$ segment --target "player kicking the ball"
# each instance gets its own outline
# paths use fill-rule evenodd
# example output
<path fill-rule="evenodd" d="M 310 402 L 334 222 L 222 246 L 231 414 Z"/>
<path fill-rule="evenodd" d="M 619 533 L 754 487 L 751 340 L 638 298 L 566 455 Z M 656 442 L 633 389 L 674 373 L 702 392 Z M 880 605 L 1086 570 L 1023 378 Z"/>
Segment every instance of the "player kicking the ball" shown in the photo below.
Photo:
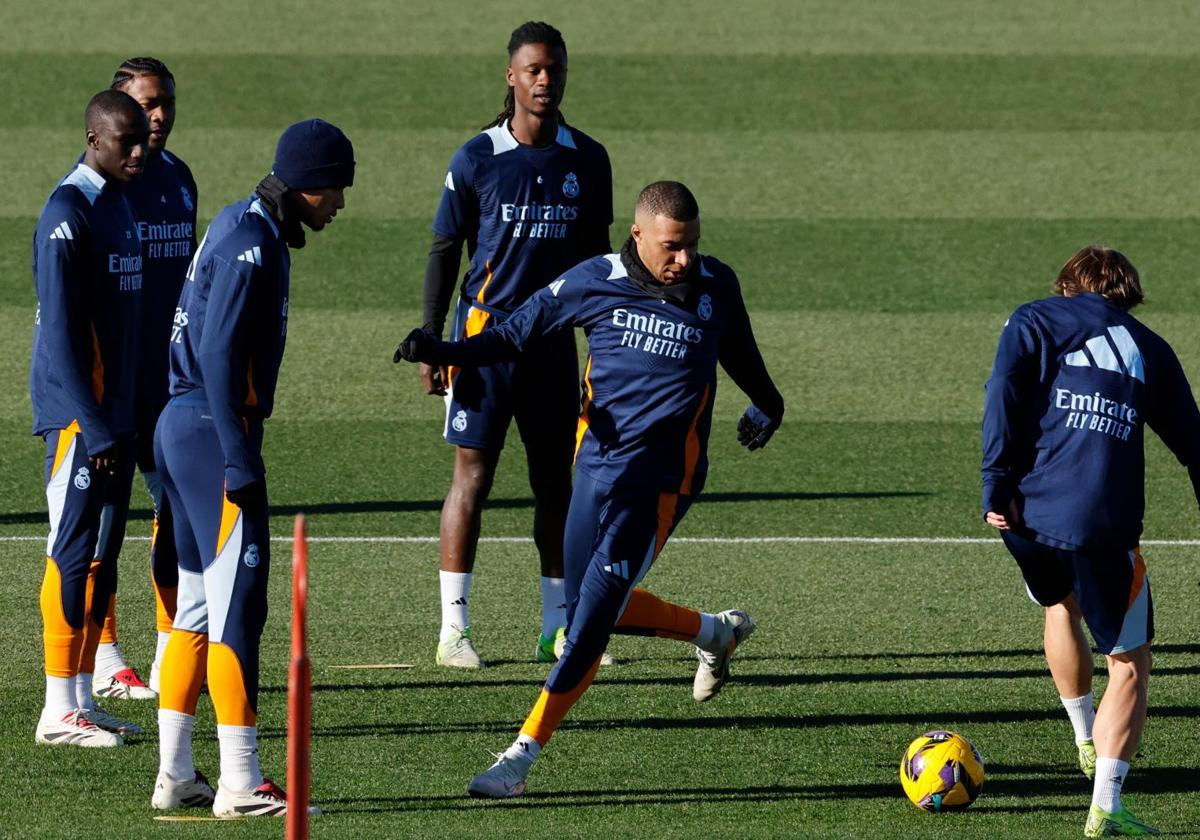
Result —
<path fill-rule="evenodd" d="M 785 406 L 762 361 L 734 272 L 719 261 L 699 254 L 700 220 L 696 200 L 683 184 L 666 181 L 650 184 L 639 196 L 632 233 L 619 254 L 600 255 L 573 268 L 534 295 L 501 324 L 465 341 L 447 343 L 416 329 L 402 343 L 395 358 L 432 364 L 483 365 L 517 358 L 545 334 L 573 325 L 585 328 L 590 350 L 583 379 L 584 397 L 576 435 L 576 479 L 568 513 L 564 550 L 569 610 L 565 649 L 513 744 L 467 787 L 471 796 L 500 798 L 521 795 L 532 763 L 576 701 L 593 681 L 611 633 L 656 635 L 696 644 L 699 660 L 692 693 L 699 702 L 714 698 L 728 678 L 730 657 L 756 627 L 747 613 L 735 609 L 712 615 L 663 601 L 638 586 L 702 487 L 707 473 L 707 451 L 718 362 L 753 402 L 738 426 L 739 440 L 753 450 L 764 445 L 781 422 Z"/>
<path fill-rule="evenodd" d="M 1057 296 L 1019 306 L 1004 327 L 986 393 L 983 427 L 983 508 L 987 523 L 1000 530 L 1005 544 L 1021 568 L 1030 596 L 1045 609 L 1045 651 L 1051 674 L 1073 725 L 1083 771 L 1094 778 L 1093 800 L 1084 831 L 1088 837 L 1159 835 L 1122 805 L 1121 790 L 1145 722 L 1154 623 L 1147 566 L 1138 548 L 1144 509 L 1144 427 L 1149 425 L 1189 471 L 1195 493 L 1200 500 L 1200 415 L 1187 380 L 1172 347 L 1128 313 L 1144 298 L 1137 271 L 1122 253 L 1094 245 L 1070 258 L 1055 283 Z M 1109 679 L 1100 707 L 1093 713 L 1092 655 L 1081 627 L 1085 620 L 1098 649 L 1106 655 Z"/>

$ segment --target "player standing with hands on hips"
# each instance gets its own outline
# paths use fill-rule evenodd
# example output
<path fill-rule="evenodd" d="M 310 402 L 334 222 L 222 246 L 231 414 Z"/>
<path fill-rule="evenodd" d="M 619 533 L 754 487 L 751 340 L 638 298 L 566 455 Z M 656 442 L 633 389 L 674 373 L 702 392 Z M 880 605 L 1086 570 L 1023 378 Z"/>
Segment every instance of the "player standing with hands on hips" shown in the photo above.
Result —
<path fill-rule="evenodd" d="M 344 191 L 353 184 L 355 162 L 351 141 L 335 126 L 315 118 L 289 126 L 278 141 L 273 169 L 251 196 L 224 208 L 211 223 L 192 263 L 179 302 L 170 347 L 170 400 L 158 421 L 154 455 L 174 516 L 179 572 L 177 611 L 161 669 L 159 771 L 151 802 L 156 809 L 211 806 L 215 817 L 282 816 L 288 808 L 284 792 L 260 772 L 257 744 L 257 705 L 260 637 L 266 620 L 270 545 L 266 482 L 262 451 L 264 422 L 271 414 L 287 333 L 291 251 L 306 244 L 302 225 L 319 232 L 345 207 Z M 191 741 L 198 698 L 206 673 L 217 721 L 221 774 L 216 793 L 194 766 Z"/>
<path fill-rule="evenodd" d="M 141 106 L 124 92 L 106 90 L 93 96 L 85 110 L 86 148 L 82 161 L 55 187 L 39 217 L 33 243 L 33 275 L 38 300 L 30 373 L 33 433 L 46 441 L 46 492 L 50 525 L 40 603 L 43 625 L 46 684 L 45 701 L 35 733 L 37 743 L 95 747 L 116 747 L 141 728 L 109 716 L 92 701 L 92 678 L 97 647 L 116 576 L 115 555 L 93 565 L 108 485 L 129 468 L 133 456 L 134 402 L 137 384 L 143 278 L 138 231 L 122 187 L 139 177 L 145 164 L 149 126 Z"/>
<path fill-rule="evenodd" d="M 1139 547 L 1144 509 L 1144 428 L 1151 427 L 1188 470 L 1197 497 L 1200 501 L 1200 414 L 1180 363 L 1169 344 L 1128 313 L 1144 299 L 1138 272 L 1124 255 L 1108 247 L 1089 246 L 1066 262 L 1055 283 L 1056 296 L 1019 306 L 1004 326 L 986 393 L 983 423 L 983 511 L 987 523 L 1000 530 L 1006 547 L 1019 564 L 1031 598 L 1045 609 L 1045 652 L 1050 671 L 1074 729 L 1081 769 L 1095 784 L 1085 830 L 1087 837 L 1159 835 L 1122 805 L 1121 790 L 1145 723 L 1154 621 L 1149 579 Z M 1093 711 L 1093 658 L 1081 625 L 1086 620 L 1097 648 L 1106 655 L 1109 681 L 1098 710 Z"/>
<path fill-rule="evenodd" d="M 508 44 L 507 93 L 503 113 L 452 157 L 433 228 L 434 236 L 425 276 L 424 328 L 440 338 L 454 289 L 464 241 L 471 259 L 455 310 L 451 338 L 466 338 L 495 327 L 532 294 L 579 261 L 610 251 L 608 229 L 612 219 L 611 169 L 605 148 L 563 120 L 559 109 L 567 82 L 567 52 L 561 33 L 544 22 L 527 22 L 513 32 Z M 554 661 L 561 646 L 566 608 L 563 583 L 562 537 L 570 491 L 574 425 L 578 409 L 578 364 L 572 329 L 568 328 L 539 337 L 538 348 L 518 359 L 485 368 L 422 364 L 419 373 L 426 393 L 447 399 L 445 439 L 456 447 L 453 479 L 442 510 L 440 529 L 440 589 L 442 621 L 435 661 L 445 667 L 482 668 L 474 643 L 467 609 L 482 515 L 510 422 L 515 419 L 526 449 L 530 485 L 534 496 L 534 538 L 541 562 L 542 629 L 534 654 L 539 661 Z"/>
<path fill-rule="evenodd" d="M 570 326 L 584 327 L 590 350 L 583 382 L 585 393 L 577 430 L 576 479 L 569 510 L 564 549 L 569 614 L 566 647 L 514 743 L 467 787 L 471 796 L 497 798 L 521 795 L 531 765 L 567 713 L 592 682 L 612 632 L 659 636 L 695 643 L 699 660 L 693 686 L 694 699 L 706 702 L 718 693 L 728 677 L 731 654 L 756 628 L 749 615 L 737 609 L 710 615 L 663 601 L 638 586 L 704 484 L 718 363 L 753 402 L 738 425 L 738 440 L 753 450 L 766 444 L 783 418 L 784 401 L 770 378 L 755 341 L 736 275 L 724 263 L 698 253 L 700 223 L 698 203 L 683 183 L 662 181 L 648 185 L 639 196 L 634 225 L 621 253 L 596 257 L 572 268 L 517 309 L 503 324 L 461 342 L 446 343 L 415 329 L 398 348 L 395 359 L 437 364 L 482 365 L 510 360 L 536 346 L 537 337 Z"/>

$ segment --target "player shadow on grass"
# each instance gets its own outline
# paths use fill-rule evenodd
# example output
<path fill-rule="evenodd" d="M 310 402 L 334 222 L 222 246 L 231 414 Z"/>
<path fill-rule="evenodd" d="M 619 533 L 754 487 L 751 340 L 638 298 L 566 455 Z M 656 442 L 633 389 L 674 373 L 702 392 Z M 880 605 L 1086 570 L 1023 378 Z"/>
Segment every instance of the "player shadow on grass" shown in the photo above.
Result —
<path fill-rule="evenodd" d="M 999 723 L 1023 723 L 1061 720 L 1062 712 L 1059 708 L 1010 710 L 941 710 L 885 713 L 822 713 L 807 715 L 758 715 L 675 718 L 656 717 L 635 719 L 569 720 L 562 724 L 561 731 L 603 731 L 626 730 L 662 731 L 685 730 L 739 730 L 752 731 L 797 730 L 852 726 L 901 725 L 924 729 Z M 313 735 L 315 739 L 465 734 L 511 735 L 513 728 L 512 720 L 497 721 L 384 722 L 338 724 L 314 727 Z M 1151 719 L 1178 718 L 1193 720 L 1200 715 L 1200 706 L 1151 706 Z M 284 727 L 264 727 L 259 729 L 259 739 L 278 740 L 287 737 Z M 1191 780 L 1190 785 L 1200 789 L 1200 782 Z"/>
<path fill-rule="evenodd" d="M 743 787 L 693 787 L 563 790 L 534 790 L 517 799 L 496 803 L 474 803 L 463 794 L 449 794 L 323 799 L 319 802 L 327 815 L 403 811 L 435 811 L 497 806 L 507 808 L 604 807 L 626 804 L 654 805 L 707 804 L 718 802 L 777 802 L 790 800 L 895 799 L 900 795 L 898 782 L 849 784 L 756 785 Z M 1061 804 L 1037 801 L 1056 796 L 1073 797 L 1087 794 L 1091 784 L 1073 767 L 1041 764 L 1016 766 L 988 765 L 983 797 L 972 810 L 978 813 L 993 813 L 1043 811 L 1079 811 L 1078 803 Z M 1131 779 L 1128 790 L 1143 793 L 1190 793 L 1200 790 L 1200 785 L 1186 767 L 1143 767 Z M 1021 798 L 1021 804 L 993 803 L 992 798 Z"/>
<path fill-rule="evenodd" d="M 430 500 L 373 500 L 346 502 L 318 502 L 299 504 L 271 505 L 270 516 L 288 517 L 303 513 L 308 516 L 357 513 L 389 513 L 434 512 L 443 509 L 444 499 Z M 700 497 L 707 503 L 843 500 L 863 500 L 933 496 L 933 493 L 920 491 L 830 491 L 826 492 L 720 492 L 705 494 Z M 43 511 L 0 514 L 0 525 L 27 524 L 44 524 L 47 520 L 47 513 Z M 487 500 L 488 509 L 534 509 L 534 499 L 530 498 L 497 498 Z M 152 510 L 138 507 L 129 509 L 128 521 L 151 521 Z"/>
<path fill-rule="evenodd" d="M 954 669 L 930 671 L 892 672 L 844 672 L 788 674 L 738 674 L 735 678 L 738 685 L 774 688 L 832 683 L 848 683 L 859 684 L 889 682 L 910 682 L 922 680 L 1011 679 L 1025 678 L 1042 679 L 1047 675 L 1044 666 L 1025 669 L 992 669 L 970 670 Z M 410 690 L 436 690 L 466 686 L 481 688 L 535 687 L 541 683 L 542 677 L 489 679 L 464 674 L 460 680 L 394 680 L 385 682 L 335 683 L 316 683 L 311 687 L 314 693 L 336 693 L 346 691 L 382 692 Z M 692 685 L 692 675 L 626 677 L 605 675 L 597 680 L 596 687 L 602 691 L 607 685 L 616 687 Z M 1200 675 L 1199 666 L 1172 666 L 1156 668 L 1154 673 L 1158 676 Z M 287 687 L 274 685 L 260 687 L 260 694 L 285 693 Z"/>

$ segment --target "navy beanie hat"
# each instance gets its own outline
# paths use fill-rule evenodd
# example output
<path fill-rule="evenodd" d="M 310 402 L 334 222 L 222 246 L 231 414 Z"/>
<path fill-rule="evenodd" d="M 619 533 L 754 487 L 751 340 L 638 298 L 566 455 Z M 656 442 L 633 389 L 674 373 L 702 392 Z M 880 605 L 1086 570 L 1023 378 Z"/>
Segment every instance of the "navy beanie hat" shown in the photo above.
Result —
<path fill-rule="evenodd" d="M 320 119 L 310 119 L 289 126 L 282 134 L 277 145 L 272 172 L 292 190 L 311 190 L 352 186 L 355 166 L 353 147 L 350 141 L 340 129 Z"/>

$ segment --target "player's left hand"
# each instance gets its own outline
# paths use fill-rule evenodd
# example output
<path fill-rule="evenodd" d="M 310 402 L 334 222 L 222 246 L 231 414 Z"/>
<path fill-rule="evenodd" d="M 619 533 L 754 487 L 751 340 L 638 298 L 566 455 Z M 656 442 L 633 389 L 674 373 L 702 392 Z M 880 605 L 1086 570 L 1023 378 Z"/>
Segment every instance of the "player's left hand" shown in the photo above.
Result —
<path fill-rule="evenodd" d="M 755 450 L 765 446 L 781 423 L 781 419 L 774 419 L 768 416 L 755 406 L 751 405 L 739 421 L 737 429 L 738 442 L 750 450 Z"/>
<path fill-rule="evenodd" d="M 413 329 L 398 346 L 393 357 L 393 362 L 398 363 L 402 361 L 419 362 L 430 361 L 427 357 L 436 339 L 429 333 L 421 329 Z"/>

